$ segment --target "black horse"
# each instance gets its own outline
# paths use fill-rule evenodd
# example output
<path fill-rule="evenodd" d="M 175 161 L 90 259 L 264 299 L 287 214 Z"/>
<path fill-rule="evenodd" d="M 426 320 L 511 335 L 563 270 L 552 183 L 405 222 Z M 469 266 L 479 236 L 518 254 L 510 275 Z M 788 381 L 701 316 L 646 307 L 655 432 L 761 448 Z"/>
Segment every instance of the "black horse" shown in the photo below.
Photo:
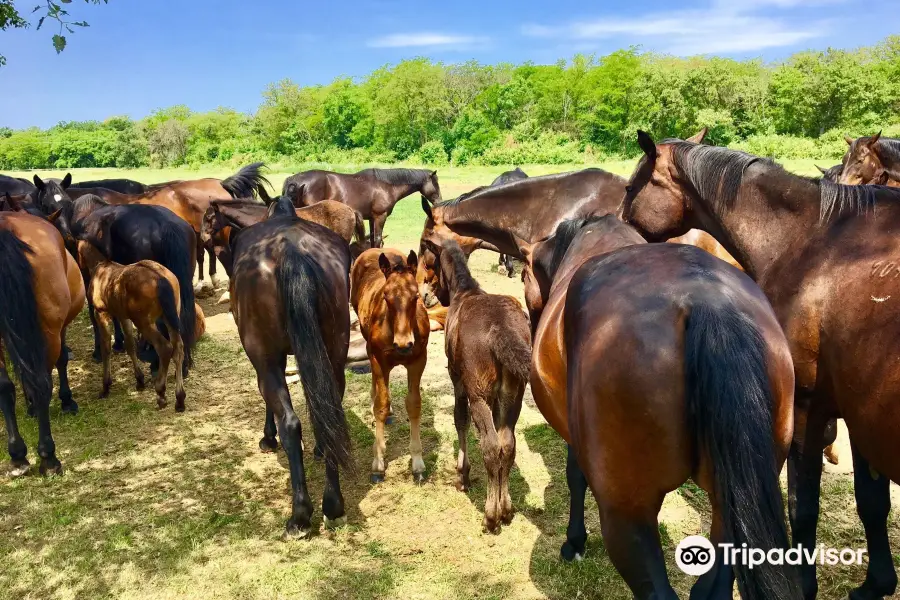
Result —
<path fill-rule="evenodd" d="M 185 366 L 192 366 L 191 353 L 195 340 L 195 307 L 192 281 L 194 265 L 196 261 L 196 238 L 191 226 L 166 208 L 148 205 L 108 205 L 94 195 L 85 195 L 74 201 L 64 201 L 60 217 L 76 239 L 88 242 L 97 247 L 107 259 L 122 264 L 130 264 L 147 259 L 156 261 L 170 270 L 179 280 L 182 311 L 181 332 L 185 348 Z M 100 341 L 92 307 L 89 300 L 89 309 L 95 337 L 94 358 L 98 359 L 100 355 Z M 117 345 L 121 340 L 121 334 L 117 327 Z M 87 285 L 89 275 L 83 273 Z"/>
<path fill-rule="evenodd" d="M 513 170 L 504 172 L 495 179 L 489 186 L 494 187 L 499 186 L 516 181 L 528 178 L 528 176 L 521 168 L 517 167 Z M 509 254 L 501 254 L 499 258 L 499 264 L 505 266 L 509 278 L 514 277 L 515 271 L 514 259 Z"/>
<path fill-rule="evenodd" d="M 147 186 L 142 183 L 132 180 L 131 179 L 108 179 L 85 181 L 74 184 L 70 187 L 77 189 L 83 189 L 102 188 L 114 191 L 123 194 L 135 195 L 142 194 L 147 190 Z"/>
<path fill-rule="evenodd" d="M 16 178 L 0 174 L 0 194 L 7 192 L 11 195 L 15 196 L 26 195 L 33 193 L 36 187 L 26 180 L 21 178 Z"/>

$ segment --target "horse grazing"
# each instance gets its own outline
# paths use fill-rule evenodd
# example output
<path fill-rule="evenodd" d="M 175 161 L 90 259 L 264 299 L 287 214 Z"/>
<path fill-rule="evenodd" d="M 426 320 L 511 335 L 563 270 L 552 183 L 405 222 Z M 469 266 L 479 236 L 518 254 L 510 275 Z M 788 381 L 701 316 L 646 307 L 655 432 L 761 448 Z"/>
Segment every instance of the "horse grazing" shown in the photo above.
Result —
<path fill-rule="evenodd" d="M 413 478 L 416 482 L 424 481 L 425 473 L 420 434 L 421 397 L 420 386 L 427 359 L 427 347 L 430 328 L 427 312 L 419 297 L 415 276 L 417 261 L 416 253 L 411 251 L 406 259 L 399 251 L 391 249 L 368 249 L 354 262 L 351 272 L 351 303 L 359 318 L 360 330 L 367 344 L 367 352 L 371 363 L 372 383 L 371 395 L 376 428 L 371 481 L 377 483 L 384 480 L 386 465 L 385 457 L 386 447 L 384 428 L 390 411 L 390 373 L 396 365 L 405 365 L 408 377 L 408 389 L 405 403 L 410 423 L 410 449 Z"/>
<path fill-rule="evenodd" d="M 846 185 L 879 184 L 894 187 L 900 187 L 900 139 L 882 138 L 880 132 L 873 136 L 854 139 L 845 136 L 849 148 L 843 159 L 839 182 Z"/>
<path fill-rule="evenodd" d="M 95 188 L 69 188 L 68 193 L 72 199 L 91 194 L 99 197 L 108 204 L 117 205 L 147 205 L 160 206 L 168 209 L 192 226 L 197 237 L 196 259 L 199 279 L 198 292 L 204 285 L 204 248 L 199 242 L 203 218 L 212 200 L 228 198 L 246 198 L 258 196 L 266 201 L 270 200 L 265 185 L 271 185 L 262 173 L 264 163 L 253 163 L 242 168 L 235 174 L 223 180 L 212 178 L 171 182 L 145 187 L 144 192 L 137 194 L 125 194 L 101 187 Z M 211 249 L 205 249 L 210 258 L 209 273 L 214 287 L 216 284 L 216 261 Z"/>
<path fill-rule="evenodd" d="M 327 524 L 334 524 L 344 517 L 344 501 L 341 494 L 338 468 L 351 462 L 349 435 L 342 402 L 345 387 L 344 368 L 348 352 L 350 331 L 348 270 L 349 251 L 345 242 L 328 228 L 293 217 L 277 217 L 246 228 L 233 237 L 234 270 L 230 285 L 232 309 L 243 347 L 257 374 L 259 388 L 267 406 L 267 418 L 259 449 L 270 452 L 277 448 L 276 427 L 289 461 L 292 487 L 292 517 L 287 521 L 286 536 L 306 535 L 310 532 L 312 508 L 307 489 L 301 443 L 301 424 L 294 410 L 285 378 L 287 354 L 295 356 L 318 448 L 325 458 L 326 480 L 322 508 Z"/>
<path fill-rule="evenodd" d="M 622 207 L 622 215 L 653 241 L 681 233 L 689 227 L 702 227 L 717 237 L 765 291 L 789 340 L 796 373 L 796 429 L 788 463 L 789 507 L 794 545 L 815 547 L 823 450 L 828 422 L 838 417 L 845 419 L 851 442 L 857 510 L 866 531 L 869 557 L 866 581 L 849 596 L 864 600 L 893 595 L 897 581 L 886 525 L 890 504 L 889 481 L 900 481 L 900 437 L 900 412 L 894 399 L 900 398 L 900 381 L 895 362 L 900 332 L 894 305 L 900 298 L 900 281 L 895 277 L 900 249 L 900 192 L 883 186 L 847 186 L 793 175 L 766 159 L 739 152 L 670 139 L 657 144 L 643 132 L 638 139 L 645 154 L 636 169 Z M 815 565 L 801 566 L 804 597 L 815 598 L 817 591 Z"/>
<path fill-rule="evenodd" d="M 4 347 L 9 354 L 11 364 L 21 383 L 29 409 L 37 418 L 39 434 L 38 454 L 41 458 L 39 469 L 41 474 L 60 473 L 63 469 L 56 455 L 50 426 L 49 407 L 52 391 L 51 371 L 55 364 L 59 375 L 59 393 L 63 412 L 76 413 L 78 408 L 72 397 L 67 375 L 68 353 L 64 352 L 66 329 L 83 307 L 85 296 L 84 287 L 76 265 L 65 249 L 62 238 L 53 226 L 45 220 L 28 214 L 2 212 L 0 216 L 0 337 L 0 408 L 4 417 L 13 477 L 28 472 L 27 448 L 19 432 L 15 410 L 15 388 L 8 375 Z"/>
<path fill-rule="evenodd" d="M 528 176 L 521 168 L 517 167 L 513 170 L 507 171 L 498 176 L 489 186 L 494 187 L 519 180 L 528 178 Z M 499 258 L 499 264 L 505 268 L 508 277 L 512 278 L 515 273 L 513 258 L 506 254 L 501 254 Z"/>
<path fill-rule="evenodd" d="M 435 202 L 442 200 L 437 172 L 423 169 L 367 169 L 354 174 L 344 174 L 318 170 L 301 172 L 286 179 L 283 185 L 282 195 L 289 197 L 296 207 L 305 207 L 324 200 L 332 200 L 344 203 L 360 213 L 370 224 L 370 241 L 372 249 L 382 247 L 383 229 L 387 218 L 398 201 L 418 191 Z"/>
<path fill-rule="evenodd" d="M 88 242 L 100 250 L 106 259 L 123 265 L 132 264 L 142 260 L 152 260 L 162 265 L 175 275 L 179 283 L 179 296 L 181 309 L 180 332 L 185 351 L 185 367 L 192 365 L 191 352 L 195 342 L 195 305 L 192 281 L 196 244 L 192 227 L 167 209 L 158 206 L 138 205 L 110 206 L 95 196 L 90 195 L 63 203 L 62 216 L 76 240 Z M 101 360 L 101 341 L 90 297 L 88 304 L 94 329 L 95 344 L 94 359 Z M 85 270 L 85 282 L 88 274 Z"/>
<path fill-rule="evenodd" d="M 500 523 L 509 524 L 515 514 L 509 491 L 509 479 L 516 452 L 515 427 L 521 410 L 524 391 L 529 379 L 531 356 L 531 335 L 528 320 L 517 300 L 509 296 L 485 293 L 469 272 L 465 255 L 455 241 L 426 239 L 424 243 L 438 258 L 438 293 L 443 303 L 449 305 L 445 326 L 445 349 L 448 361 L 448 371 L 454 387 L 455 402 L 454 419 L 459 441 L 459 454 L 457 464 L 457 490 L 467 491 L 470 485 L 467 441 L 470 415 L 477 429 L 489 482 L 483 525 L 488 532 L 499 532 Z"/>
<path fill-rule="evenodd" d="M 88 291 L 101 335 L 101 350 L 103 369 L 103 385 L 100 398 L 107 398 L 111 386 L 110 363 L 112 320 L 117 318 L 122 326 L 126 351 L 131 360 L 138 390 L 144 390 L 144 374 L 137 356 L 132 324 L 154 348 L 159 358 L 159 367 L 154 384 L 159 409 L 166 408 L 166 382 L 170 360 L 174 359 L 176 382 L 176 412 L 183 412 L 185 396 L 182 376 L 184 356 L 184 347 L 180 332 L 181 307 L 180 300 L 180 284 L 173 273 L 158 263 L 146 259 L 129 265 L 123 265 L 107 260 L 97 249 L 87 242 L 78 242 L 79 263 L 91 273 L 91 281 Z M 167 336 L 163 336 L 155 325 L 158 318 L 165 326 Z"/>
<path fill-rule="evenodd" d="M 234 231 L 253 225 L 266 219 L 270 211 L 280 210 L 286 215 L 284 197 L 277 202 L 272 202 L 268 207 L 251 201 L 237 200 L 230 201 L 224 200 L 213 201 L 206 213 L 201 228 L 201 241 L 207 249 L 211 248 L 229 275 L 231 275 L 232 261 L 229 240 Z M 324 201 L 305 208 L 292 208 L 295 215 L 307 221 L 316 223 L 334 231 L 349 244 L 354 238 L 361 244 L 365 243 L 365 232 L 363 219 L 360 214 L 345 204 L 332 201 Z M 277 206 L 281 201 L 281 209 Z M 351 252 L 351 259 L 355 258 Z"/>
<path fill-rule="evenodd" d="M 691 478 L 709 494 L 713 510 L 711 536 L 718 553 L 714 568 L 696 581 L 691 597 L 731 598 L 735 575 L 718 544 L 731 544 L 768 550 L 789 548 L 778 476 L 790 446 L 793 427 L 793 368 L 787 341 L 764 294 L 747 275 L 695 247 L 670 244 L 647 245 L 632 228 L 611 215 L 563 223 L 548 243 L 553 245 L 549 271 L 554 284 L 535 338 L 531 380 L 535 400 L 542 413 L 570 444 L 567 477 L 572 495 L 572 514 L 562 555 L 571 559 L 584 552 L 583 500 L 587 483 L 600 508 L 604 547 L 636 598 L 677 598 L 668 581 L 657 520 L 664 496 Z M 750 599 L 799 598 L 799 587 L 790 568 L 767 565 L 755 568 L 736 567 L 741 597 Z"/>
<path fill-rule="evenodd" d="M 112 179 L 92 180 L 75 183 L 70 186 L 73 189 L 81 189 L 102 188 L 123 194 L 142 194 L 147 190 L 147 186 L 139 182 L 133 180 L 121 178 L 122 179 Z"/>

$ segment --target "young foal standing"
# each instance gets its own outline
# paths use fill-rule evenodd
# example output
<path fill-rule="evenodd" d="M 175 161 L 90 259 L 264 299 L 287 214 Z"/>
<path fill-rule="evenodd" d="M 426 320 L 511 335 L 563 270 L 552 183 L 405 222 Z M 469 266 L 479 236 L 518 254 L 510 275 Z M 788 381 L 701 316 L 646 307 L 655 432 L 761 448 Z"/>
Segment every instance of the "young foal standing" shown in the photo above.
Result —
<path fill-rule="evenodd" d="M 389 381 L 391 372 L 396 365 L 405 365 L 408 375 L 408 390 L 406 398 L 406 407 L 410 424 L 410 450 L 414 481 L 424 481 L 425 472 L 420 435 L 421 396 L 420 385 L 427 358 L 427 347 L 430 330 L 428 315 L 419 295 L 415 277 L 417 258 L 412 250 L 405 260 L 401 252 L 391 249 L 368 249 L 356 260 L 351 271 L 351 303 L 359 318 L 361 332 L 366 341 L 372 374 L 372 399 L 376 430 L 371 480 L 376 483 L 384 480 L 386 446 L 384 428 L 390 409 Z"/>
<path fill-rule="evenodd" d="M 185 411 L 183 377 L 184 347 L 180 332 L 180 284 L 172 272 L 154 261 L 145 260 L 129 265 L 122 265 L 105 259 L 101 252 L 86 242 L 78 242 L 79 263 L 91 273 L 91 281 L 88 292 L 94 308 L 96 321 L 101 331 L 101 348 L 103 368 L 103 388 L 99 398 L 107 398 L 112 382 L 110 371 L 110 340 L 113 318 L 118 319 L 122 326 L 126 350 L 131 360 L 138 390 L 144 389 L 144 375 L 137 357 L 132 324 L 155 349 L 159 358 L 159 367 L 154 385 L 157 395 L 158 408 L 167 406 L 165 395 L 169 363 L 174 357 L 176 381 L 176 412 Z M 168 334 L 168 341 L 156 327 L 156 319 L 162 319 Z"/>
<path fill-rule="evenodd" d="M 464 253 L 455 241 L 426 239 L 423 243 L 438 257 L 438 296 L 443 304 L 449 304 L 445 328 L 445 349 L 448 360 L 448 371 L 454 386 L 455 402 L 454 418 L 459 442 L 457 490 L 467 491 L 470 485 L 467 440 L 470 413 L 478 432 L 489 483 L 485 507 L 484 526 L 487 531 L 498 532 L 501 520 L 505 525 L 511 522 L 514 512 L 509 492 L 509 477 L 515 458 L 515 428 L 521 409 L 524 392 L 529 379 L 531 356 L 531 339 L 529 322 L 519 303 L 513 297 L 485 293 L 468 270 Z"/>

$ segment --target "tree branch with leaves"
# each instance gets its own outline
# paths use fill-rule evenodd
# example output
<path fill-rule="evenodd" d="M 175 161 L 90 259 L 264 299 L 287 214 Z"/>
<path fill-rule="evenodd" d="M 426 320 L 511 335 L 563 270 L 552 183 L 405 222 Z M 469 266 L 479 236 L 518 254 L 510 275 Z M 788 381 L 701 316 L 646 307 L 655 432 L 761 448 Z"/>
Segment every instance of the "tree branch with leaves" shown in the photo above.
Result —
<path fill-rule="evenodd" d="M 46 0 L 32 9 L 32 15 L 40 14 L 36 23 L 35 30 L 39 30 L 48 21 L 55 21 L 59 26 L 58 31 L 51 38 L 53 46 L 57 53 L 63 52 L 67 44 L 66 33 L 74 33 L 76 27 L 80 28 L 89 27 L 88 23 L 83 20 L 77 21 L 71 20 L 69 11 L 63 5 L 72 4 L 72 0 Z M 13 0 L 0 0 L 0 32 L 9 29 L 22 29 L 27 28 L 32 24 L 22 16 L 13 3 Z M 89 4 L 107 4 L 109 0 L 83 0 Z M 0 66 L 6 64 L 6 58 L 0 53 Z"/>

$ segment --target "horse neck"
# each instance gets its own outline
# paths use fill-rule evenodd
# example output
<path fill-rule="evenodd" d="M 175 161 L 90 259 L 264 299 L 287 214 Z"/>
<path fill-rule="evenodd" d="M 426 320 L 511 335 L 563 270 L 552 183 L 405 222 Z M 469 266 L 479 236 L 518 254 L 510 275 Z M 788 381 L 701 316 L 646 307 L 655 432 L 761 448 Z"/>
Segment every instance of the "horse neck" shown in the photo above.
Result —
<path fill-rule="evenodd" d="M 752 166 L 745 177 L 734 206 L 717 211 L 710 199 L 699 199 L 700 211 L 695 211 L 693 226 L 708 232 L 743 266 L 748 275 L 758 282 L 764 281 L 772 268 L 790 248 L 807 241 L 811 232 L 819 223 L 820 198 L 818 185 L 813 182 L 770 167 L 763 167 L 763 172 Z"/>
<path fill-rule="evenodd" d="M 523 239 L 528 236 L 521 232 L 509 227 L 506 223 L 509 219 L 494 219 L 495 211 L 481 210 L 479 204 L 485 201 L 478 199 L 468 199 L 463 202 L 441 206 L 434 209 L 441 211 L 442 222 L 455 233 L 462 237 L 488 243 L 496 247 L 499 252 L 511 254 L 518 257 L 520 250 L 514 242 L 514 236 Z"/>
<path fill-rule="evenodd" d="M 479 284 L 472 276 L 467 264 L 465 255 L 461 249 L 450 250 L 446 248 L 441 254 L 441 264 L 442 276 L 447 283 L 449 293 L 451 300 L 466 295 L 483 293 Z"/>
<path fill-rule="evenodd" d="M 422 189 L 423 185 L 422 183 L 402 183 L 394 184 L 383 182 L 379 182 L 386 190 L 391 202 L 392 207 L 400 200 Z"/>

